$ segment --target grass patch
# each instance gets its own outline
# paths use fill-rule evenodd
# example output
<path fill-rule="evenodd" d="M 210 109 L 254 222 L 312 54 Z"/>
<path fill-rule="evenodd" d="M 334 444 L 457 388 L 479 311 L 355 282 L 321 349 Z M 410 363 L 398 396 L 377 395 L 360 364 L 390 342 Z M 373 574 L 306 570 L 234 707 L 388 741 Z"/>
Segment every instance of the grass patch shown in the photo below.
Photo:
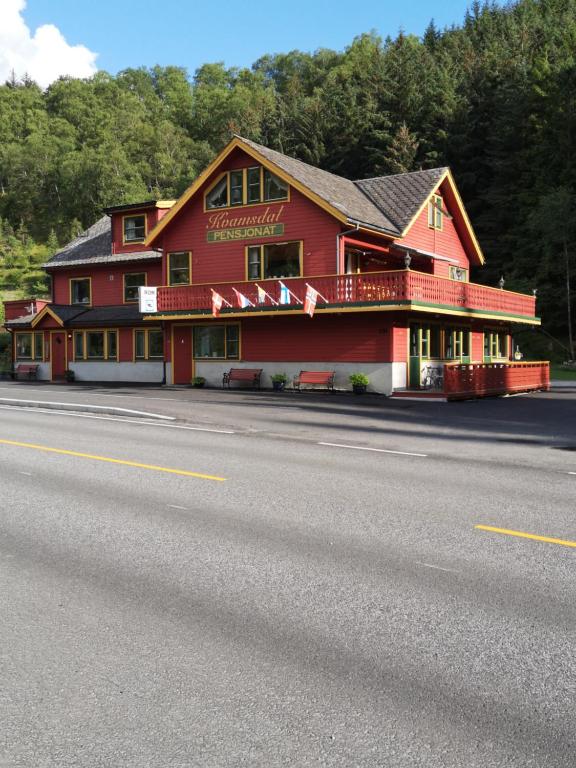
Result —
<path fill-rule="evenodd" d="M 576 381 L 576 369 L 569 369 L 565 367 L 557 365 L 551 365 L 550 370 L 550 376 L 551 380 Z"/>

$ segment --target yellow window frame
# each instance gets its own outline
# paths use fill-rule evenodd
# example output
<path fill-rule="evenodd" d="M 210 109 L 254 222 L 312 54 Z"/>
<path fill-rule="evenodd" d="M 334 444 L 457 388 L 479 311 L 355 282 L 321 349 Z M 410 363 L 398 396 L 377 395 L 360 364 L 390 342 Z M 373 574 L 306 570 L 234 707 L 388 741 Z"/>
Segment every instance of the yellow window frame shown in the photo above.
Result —
<path fill-rule="evenodd" d="M 233 210 L 245 207 L 251 207 L 259 205 L 272 205 L 290 202 L 291 188 L 290 184 L 272 171 L 262 165 L 233 169 L 220 173 L 204 192 L 203 201 L 203 209 L 205 213 L 211 213 L 223 210 L 231 209 Z M 265 200 L 264 189 L 264 171 L 267 170 L 287 185 L 286 197 L 272 200 Z M 224 177 L 227 177 L 226 190 L 226 205 L 214 208 L 208 207 L 207 202 L 208 196 Z M 255 202 L 248 202 L 248 171 L 256 168 L 260 168 L 260 199 Z M 231 205 L 231 188 L 230 173 L 242 172 L 243 176 L 243 182 L 242 187 L 243 193 L 242 204 Z"/>
<path fill-rule="evenodd" d="M 123 273 L 123 303 L 134 303 L 138 302 L 138 298 L 134 299 L 126 299 L 126 277 L 132 277 L 136 275 L 144 275 L 144 281 L 143 285 L 146 286 L 147 284 L 147 272 L 132 272 L 128 273 Z M 134 286 L 127 286 L 130 287 L 136 287 Z"/>
<path fill-rule="evenodd" d="M 139 244 L 144 242 L 148 234 L 148 217 L 146 213 L 130 213 L 122 216 L 122 239 L 123 245 Z M 126 219 L 133 218 L 139 218 L 144 217 L 144 235 L 142 238 L 127 240 L 126 237 L 126 227 L 125 225 Z"/>
<path fill-rule="evenodd" d="M 196 323 L 192 325 L 192 358 L 194 361 L 207 362 L 220 362 L 223 360 L 242 361 L 242 328 L 240 323 L 235 322 L 215 323 Z M 204 327 L 211 328 L 220 327 L 224 327 L 225 331 L 224 345 L 225 353 L 225 357 L 197 357 L 195 354 L 195 341 L 194 332 L 195 328 L 202 328 Z M 227 354 L 227 334 L 229 326 L 238 328 L 238 357 L 229 357 Z"/>
<path fill-rule="evenodd" d="M 32 360 L 30 361 L 44 362 L 46 359 L 46 353 L 44 341 L 44 332 L 25 331 L 15 332 L 14 347 L 15 359 L 23 361 Z M 31 336 L 31 357 L 18 357 L 17 353 L 18 343 L 18 338 L 22 336 Z M 38 337 L 41 339 L 41 354 L 36 356 L 36 341 Z"/>
<path fill-rule="evenodd" d="M 86 328 L 88 329 L 75 330 L 73 337 L 73 360 L 76 362 L 119 362 L 119 334 L 117 328 Z M 92 358 L 87 356 L 87 342 L 86 335 L 89 333 L 104 333 L 104 356 L 101 358 Z M 112 358 L 109 357 L 109 333 L 114 333 L 116 337 L 116 356 Z M 78 358 L 77 353 L 77 345 L 76 338 L 82 337 L 82 356 Z"/>
<path fill-rule="evenodd" d="M 192 284 L 192 251 L 172 251 L 167 253 L 166 272 L 166 285 L 176 287 Z M 171 257 L 175 255 L 181 255 L 186 253 L 188 256 L 188 283 L 171 283 Z"/>
<path fill-rule="evenodd" d="M 245 282 L 254 282 L 260 280 L 276 279 L 280 280 L 285 279 L 294 279 L 292 278 L 267 278 L 263 277 L 264 267 L 264 248 L 268 246 L 278 246 L 298 243 L 299 247 L 299 275 L 292 277 L 303 277 L 303 240 L 289 240 L 291 241 L 273 242 L 260 244 L 258 243 L 250 244 L 245 246 Z M 249 278 L 249 250 L 253 248 L 260 248 L 260 276 L 256 278 Z"/>
<path fill-rule="evenodd" d="M 92 306 L 92 299 L 93 295 L 92 290 L 92 276 L 84 276 L 80 277 L 69 278 L 69 304 L 75 306 Z M 72 284 L 76 282 L 86 281 L 86 279 L 89 283 L 89 302 L 85 303 L 74 303 L 72 299 Z"/>
<path fill-rule="evenodd" d="M 439 195 L 435 194 L 431 198 L 428 205 L 428 227 L 439 231 L 443 231 L 443 198 Z"/>
<path fill-rule="evenodd" d="M 163 331 L 161 327 L 134 328 L 132 336 L 133 362 L 161 361 L 165 359 L 165 346 L 166 340 Z M 152 332 L 157 332 L 162 333 L 163 341 L 163 353 L 161 357 L 157 356 L 150 357 L 149 348 L 150 350 L 149 335 Z M 144 357 L 136 357 L 136 337 L 138 333 L 144 333 Z"/>

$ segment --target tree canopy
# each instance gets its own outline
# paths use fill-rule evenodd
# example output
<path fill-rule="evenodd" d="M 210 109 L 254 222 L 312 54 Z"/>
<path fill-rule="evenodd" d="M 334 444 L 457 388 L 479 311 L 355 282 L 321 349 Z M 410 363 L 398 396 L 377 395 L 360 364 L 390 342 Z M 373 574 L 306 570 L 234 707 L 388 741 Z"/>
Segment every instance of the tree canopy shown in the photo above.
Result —
<path fill-rule="evenodd" d="M 504 6 L 475 0 L 461 24 L 439 31 L 432 21 L 422 38 L 403 34 L 382 40 L 374 31 L 360 35 L 342 52 L 324 49 L 264 55 L 249 68 L 227 68 L 221 63 L 205 63 L 191 77 L 177 66 L 128 69 L 114 76 L 101 71 L 88 80 L 61 78 L 43 91 L 29 78 L 0 85 L 0 219 L 3 223 L 0 251 L 0 290 L 12 287 L 27 271 L 16 274 L 4 241 L 11 238 L 32 254 L 68 240 L 79 224 L 87 227 L 100 216 L 103 207 L 141 199 L 178 197 L 235 132 L 341 175 L 354 178 L 450 165 L 487 258 L 487 267 L 473 278 L 492 284 L 503 274 L 507 288 L 525 291 L 539 288 L 539 310 L 549 331 L 567 340 L 566 269 L 573 270 L 576 241 L 576 209 L 566 199 L 574 200 L 576 186 L 576 0 L 519 0 Z"/>

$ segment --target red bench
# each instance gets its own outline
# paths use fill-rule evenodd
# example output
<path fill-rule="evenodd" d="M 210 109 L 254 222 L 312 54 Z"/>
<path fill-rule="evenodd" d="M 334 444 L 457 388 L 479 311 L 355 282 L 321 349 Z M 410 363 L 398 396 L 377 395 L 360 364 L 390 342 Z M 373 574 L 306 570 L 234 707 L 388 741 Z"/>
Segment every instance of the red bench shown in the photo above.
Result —
<path fill-rule="evenodd" d="M 16 366 L 14 370 L 14 378 L 17 379 L 20 375 L 25 376 L 30 380 L 34 379 L 35 381 L 37 378 L 38 368 L 38 364 L 25 364 L 21 363 Z"/>
<path fill-rule="evenodd" d="M 250 383 L 254 387 L 260 389 L 260 380 L 263 369 L 237 368 L 233 368 L 223 374 L 223 381 L 222 386 L 225 387 L 227 385 L 229 389 L 232 381 L 246 382 Z"/>
<path fill-rule="evenodd" d="M 298 375 L 294 377 L 293 385 L 295 390 L 300 390 L 300 386 L 303 384 L 324 386 L 333 391 L 334 387 L 334 383 L 335 371 L 301 371 Z"/>

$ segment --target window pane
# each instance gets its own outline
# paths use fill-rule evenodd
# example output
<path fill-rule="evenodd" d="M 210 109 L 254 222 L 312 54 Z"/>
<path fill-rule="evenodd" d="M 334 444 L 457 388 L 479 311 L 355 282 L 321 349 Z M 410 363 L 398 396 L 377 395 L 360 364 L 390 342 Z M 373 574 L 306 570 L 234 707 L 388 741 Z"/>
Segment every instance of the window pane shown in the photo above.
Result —
<path fill-rule="evenodd" d="M 248 250 L 248 279 L 252 280 L 261 278 L 261 266 L 260 262 L 261 254 L 261 250 L 260 245 L 256 247 L 250 247 Z"/>
<path fill-rule="evenodd" d="M 125 242 L 142 241 L 145 237 L 145 215 L 139 215 L 137 216 L 132 216 L 124 218 L 124 238 Z"/>
<path fill-rule="evenodd" d="M 18 359 L 32 359 L 32 334 L 26 333 L 28 334 L 17 334 L 16 339 L 16 355 Z"/>
<path fill-rule="evenodd" d="M 125 274 L 125 280 L 124 301 L 138 301 L 138 287 L 146 285 L 146 277 L 145 273 Z"/>
<path fill-rule="evenodd" d="M 429 358 L 429 328 L 422 328 L 421 335 L 421 356 L 424 358 Z"/>
<path fill-rule="evenodd" d="M 75 359 L 79 360 L 83 359 L 84 354 L 83 349 L 83 333 L 74 333 L 74 351 Z"/>
<path fill-rule="evenodd" d="M 413 358 L 419 356 L 418 333 L 418 326 L 410 326 L 410 354 Z"/>
<path fill-rule="evenodd" d="M 264 250 L 264 278 L 279 278 L 300 276 L 300 243 L 290 243 L 269 245 L 263 246 Z"/>
<path fill-rule="evenodd" d="M 435 358 L 440 358 L 440 328 L 437 326 L 432 326 L 430 329 L 430 357 Z"/>
<path fill-rule="evenodd" d="M 137 330 L 135 333 L 135 359 L 145 359 L 145 330 Z"/>
<path fill-rule="evenodd" d="M 160 330 L 149 330 L 149 358 L 163 358 L 163 332 Z"/>
<path fill-rule="evenodd" d="M 72 280 L 71 284 L 72 304 L 90 304 L 90 279 L 80 279 L 78 280 Z"/>
<path fill-rule="evenodd" d="M 225 207 L 228 205 L 228 198 L 227 194 L 228 180 L 227 176 L 225 175 L 206 196 L 206 207 L 210 209 Z"/>
<path fill-rule="evenodd" d="M 442 228 L 442 197 L 435 197 L 435 226 L 438 230 Z"/>
<path fill-rule="evenodd" d="M 116 360 L 117 356 L 117 335 L 115 331 L 108 331 L 108 359 Z"/>
<path fill-rule="evenodd" d="M 34 354 L 34 358 L 37 360 L 43 360 L 43 333 L 34 333 L 34 347 L 35 345 Z"/>
<path fill-rule="evenodd" d="M 247 182 L 248 188 L 247 192 L 248 196 L 248 203 L 261 202 L 260 173 L 260 167 L 255 167 L 247 169 Z"/>
<path fill-rule="evenodd" d="M 470 354 L 470 331 L 462 331 L 462 355 L 467 358 Z"/>
<path fill-rule="evenodd" d="M 227 358 L 238 359 L 239 357 L 239 326 L 226 326 L 226 354 Z"/>
<path fill-rule="evenodd" d="M 87 359 L 104 359 L 104 332 L 86 332 Z"/>
<path fill-rule="evenodd" d="M 239 205 L 243 203 L 243 171 L 232 171 L 230 174 L 230 206 Z"/>
<path fill-rule="evenodd" d="M 489 358 L 490 354 L 490 335 L 487 331 L 484 334 L 484 356 Z"/>
<path fill-rule="evenodd" d="M 287 199 L 288 191 L 288 185 L 282 180 L 266 169 L 264 171 L 264 185 L 265 199 L 266 201 L 275 200 L 282 200 Z"/>
<path fill-rule="evenodd" d="M 194 329 L 194 356 L 197 358 L 225 358 L 225 326 L 219 326 L 212 327 L 202 326 L 196 326 Z"/>
<path fill-rule="evenodd" d="M 444 357 L 448 359 L 453 359 L 455 355 L 454 342 L 454 331 L 451 329 L 446 329 L 445 334 L 445 352 Z"/>
<path fill-rule="evenodd" d="M 181 285 L 190 283 L 190 275 L 189 254 L 186 252 L 182 252 L 178 253 L 173 253 L 169 254 L 169 285 Z"/>

